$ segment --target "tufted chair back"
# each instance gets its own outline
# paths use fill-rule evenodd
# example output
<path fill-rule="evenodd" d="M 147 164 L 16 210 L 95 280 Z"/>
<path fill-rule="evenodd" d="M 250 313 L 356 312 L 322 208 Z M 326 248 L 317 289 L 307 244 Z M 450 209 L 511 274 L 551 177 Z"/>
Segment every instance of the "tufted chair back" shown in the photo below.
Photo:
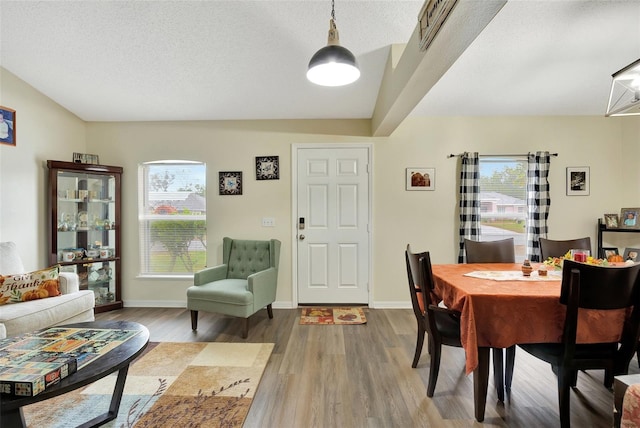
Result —
<path fill-rule="evenodd" d="M 236 240 L 225 237 L 223 241 L 223 263 L 228 265 L 227 276 L 228 279 L 247 279 L 248 276 L 257 272 L 273 267 L 277 269 L 279 256 L 280 242 L 276 240 L 263 241 L 253 240 Z"/>

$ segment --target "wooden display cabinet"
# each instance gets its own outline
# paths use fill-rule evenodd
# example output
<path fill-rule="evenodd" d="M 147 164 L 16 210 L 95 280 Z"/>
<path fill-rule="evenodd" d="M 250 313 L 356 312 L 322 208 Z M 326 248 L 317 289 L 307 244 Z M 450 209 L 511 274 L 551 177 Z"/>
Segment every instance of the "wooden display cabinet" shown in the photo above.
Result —
<path fill-rule="evenodd" d="M 51 265 L 60 264 L 61 271 L 76 272 L 80 279 L 80 288 L 94 291 L 96 302 L 95 313 L 122 308 L 121 287 L 121 178 L 122 167 L 47 160 L 48 173 L 50 223 L 49 261 Z"/>

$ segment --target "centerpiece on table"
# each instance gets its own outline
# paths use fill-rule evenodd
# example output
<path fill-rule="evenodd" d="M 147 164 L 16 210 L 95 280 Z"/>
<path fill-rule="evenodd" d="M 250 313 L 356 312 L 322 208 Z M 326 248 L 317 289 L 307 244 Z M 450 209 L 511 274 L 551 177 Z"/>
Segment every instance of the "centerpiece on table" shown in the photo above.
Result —
<path fill-rule="evenodd" d="M 625 263 L 622 257 L 618 255 L 613 255 L 608 257 L 608 259 L 601 259 L 595 258 L 589 255 L 583 259 L 579 259 L 575 257 L 575 256 L 570 249 L 563 257 L 550 257 L 542 263 L 549 268 L 552 268 L 556 270 L 562 270 L 564 260 L 572 260 L 584 263 L 596 265 L 601 266 L 612 266 L 618 264 Z"/>

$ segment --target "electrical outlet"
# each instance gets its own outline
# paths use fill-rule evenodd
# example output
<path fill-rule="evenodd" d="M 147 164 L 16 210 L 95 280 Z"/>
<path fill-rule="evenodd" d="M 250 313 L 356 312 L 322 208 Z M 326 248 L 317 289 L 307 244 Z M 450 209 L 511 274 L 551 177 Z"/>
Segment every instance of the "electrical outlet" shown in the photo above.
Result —
<path fill-rule="evenodd" d="M 262 226 L 265 227 L 275 227 L 275 218 L 271 217 L 263 217 L 262 220 Z"/>

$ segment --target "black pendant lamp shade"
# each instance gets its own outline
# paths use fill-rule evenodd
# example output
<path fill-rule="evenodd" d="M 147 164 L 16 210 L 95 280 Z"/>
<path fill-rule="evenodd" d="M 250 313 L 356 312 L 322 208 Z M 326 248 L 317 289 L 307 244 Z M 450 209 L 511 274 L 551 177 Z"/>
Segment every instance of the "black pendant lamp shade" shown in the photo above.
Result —
<path fill-rule="evenodd" d="M 324 86 L 342 86 L 355 82 L 360 76 L 360 72 L 357 65 L 355 56 L 347 49 L 341 46 L 339 42 L 339 36 L 334 17 L 335 14 L 332 1 L 332 17 L 330 20 L 330 25 L 328 37 L 328 45 L 317 51 L 310 60 L 307 73 L 307 79 L 316 84 Z"/>

